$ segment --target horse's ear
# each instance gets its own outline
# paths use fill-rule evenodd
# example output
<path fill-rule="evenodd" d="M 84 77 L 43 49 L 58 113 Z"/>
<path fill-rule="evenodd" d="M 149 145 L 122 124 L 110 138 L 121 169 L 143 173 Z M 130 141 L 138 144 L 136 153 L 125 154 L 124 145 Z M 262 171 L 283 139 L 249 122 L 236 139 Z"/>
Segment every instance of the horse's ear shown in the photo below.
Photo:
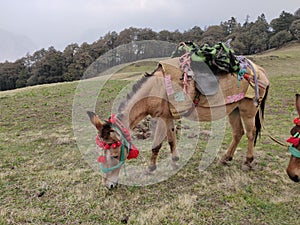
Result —
<path fill-rule="evenodd" d="M 103 127 L 103 126 L 100 120 L 97 115 L 93 112 L 87 111 L 87 113 L 89 117 L 92 124 L 96 127 L 99 132 L 101 132 Z"/>
<path fill-rule="evenodd" d="M 300 117 L 300 94 L 296 94 L 296 108 L 299 115 Z"/>

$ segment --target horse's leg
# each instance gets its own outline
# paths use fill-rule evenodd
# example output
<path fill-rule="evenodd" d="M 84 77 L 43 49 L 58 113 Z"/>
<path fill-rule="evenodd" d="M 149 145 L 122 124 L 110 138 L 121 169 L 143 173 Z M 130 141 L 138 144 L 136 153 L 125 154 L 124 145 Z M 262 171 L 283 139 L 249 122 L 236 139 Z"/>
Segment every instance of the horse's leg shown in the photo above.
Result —
<path fill-rule="evenodd" d="M 173 165 L 176 166 L 176 163 L 179 159 L 178 153 L 176 147 L 176 132 L 174 124 L 174 120 L 172 119 L 166 119 L 167 133 L 167 139 L 170 147 L 172 158 Z"/>
<path fill-rule="evenodd" d="M 241 139 L 244 134 L 243 126 L 242 123 L 240 113 L 238 108 L 235 109 L 235 110 L 228 115 L 230 125 L 232 129 L 232 140 L 230 145 L 227 150 L 225 154 L 220 161 L 221 163 L 226 165 L 228 161 L 231 161 L 233 157 L 235 151 Z"/>
<path fill-rule="evenodd" d="M 258 109 L 253 103 L 252 100 L 248 99 L 246 100 L 245 98 L 241 104 L 240 109 L 240 113 L 242 121 L 243 121 L 248 141 L 248 145 L 246 159 L 244 163 L 247 167 L 248 166 L 251 170 L 252 166 L 251 164 L 254 158 L 253 154 L 254 152 L 254 141 L 256 132 L 255 119 L 256 114 Z"/>
<path fill-rule="evenodd" d="M 158 158 L 159 151 L 162 146 L 162 142 L 163 142 L 167 134 L 166 124 L 165 121 L 158 117 L 156 127 L 152 144 L 152 154 L 150 159 L 150 163 L 149 168 L 148 166 L 150 172 L 154 171 L 156 168 L 157 156 Z"/>

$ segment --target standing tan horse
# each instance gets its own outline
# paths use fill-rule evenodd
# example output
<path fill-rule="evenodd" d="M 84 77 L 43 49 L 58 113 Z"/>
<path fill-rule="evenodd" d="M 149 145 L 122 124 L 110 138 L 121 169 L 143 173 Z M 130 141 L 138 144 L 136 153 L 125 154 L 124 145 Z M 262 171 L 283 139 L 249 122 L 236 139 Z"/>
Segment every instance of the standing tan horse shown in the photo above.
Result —
<path fill-rule="evenodd" d="M 127 98 L 119 107 L 118 113 L 116 117 L 121 125 L 130 129 L 134 128 L 140 121 L 148 115 L 155 118 L 160 118 L 161 123 L 157 125 L 152 146 L 152 155 L 150 161 L 149 170 L 153 172 L 156 168 L 158 153 L 166 136 L 170 147 L 172 159 L 175 162 L 179 160 L 179 156 L 176 147 L 176 133 L 174 123 L 175 117 L 171 112 L 166 91 L 165 77 L 166 75 L 160 63 L 158 67 L 152 74 L 147 74 L 133 86 L 132 92 L 128 94 Z M 237 101 L 222 106 L 223 109 L 213 119 L 218 119 L 228 115 L 230 124 L 232 129 L 232 141 L 224 156 L 222 156 L 221 163 L 225 164 L 233 159 L 234 152 L 245 132 L 248 139 L 248 147 L 246 157 L 244 164 L 250 167 L 254 158 L 253 153 L 255 142 L 261 128 L 264 110 L 269 84 L 268 80 L 263 69 L 257 66 L 257 74 L 267 85 L 263 88 L 259 87 L 259 93 L 260 101 L 258 107 L 253 103 L 253 99 L 245 97 Z M 103 181 L 110 189 L 117 185 L 119 172 L 127 156 L 131 154 L 131 145 L 125 136 L 127 132 L 123 132 L 121 126 L 115 126 L 112 121 L 101 122 L 95 113 L 88 112 L 91 121 L 95 126 L 99 133 L 99 139 L 106 144 L 107 148 L 102 146 L 104 160 L 100 160 L 102 167 L 103 177 Z M 192 120 L 199 118 L 200 121 L 211 121 L 210 112 L 218 109 L 210 108 L 204 108 L 199 105 L 185 115 L 181 115 L 187 117 Z M 118 141 L 123 143 L 119 146 L 115 146 Z M 114 144 L 114 148 L 110 146 Z M 242 82 L 249 82 L 244 80 Z"/>
<path fill-rule="evenodd" d="M 296 102 L 295 104 L 299 117 L 295 118 L 294 120 L 295 126 L 291 129 L 290 134 L 293 136 L 286 141 L 290 143 L 291 143 L 289 150 L 291 154 L 290 160 L 287 169 L 287 173 L 291 180 L 298 182 L 300 181 L 300 95 L 296 93 Z"/>

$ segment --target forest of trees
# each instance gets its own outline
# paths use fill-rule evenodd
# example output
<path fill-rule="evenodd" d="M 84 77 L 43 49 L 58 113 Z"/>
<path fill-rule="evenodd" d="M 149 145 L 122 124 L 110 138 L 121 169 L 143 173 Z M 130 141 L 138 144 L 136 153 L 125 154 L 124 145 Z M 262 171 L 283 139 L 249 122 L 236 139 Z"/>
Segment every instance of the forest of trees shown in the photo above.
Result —
<path fill-rule="evenodd" d="M 112 49 L 118 46 L 136 41 L 147 40 L 155 40 L 166 41 L 177 44 L 182 41 L 192 41 L 196 43 L 200 46 L 205 43 L 213 45 L 221 41 L 232 39 L 231 46 L 237 54 L 245 55 L 258 53 L 273 48 L 277 48 L 288 42 L 295 40 L 300 40 L 300 8 L 293 14 L 283 11 L 278 18 L 273 19 L 270 23 L 267 22 L 264 14 L 260 15 L 255 22 L 249 22 L 249 16 L 247 16 L 243 24 L 238 23 L 236 19 L 232 16 L 228 21 L 222 22 L 218 25 L 210 26 L 202 30 L 200 27 L 196 26 L 183 32 L 176 30 L 172 32 L 167 30 L 156 32 L 149 28 L 127 28 L 118 33 L 114 31 L 109 32 L 98 40 L 91 44 L 85 43 L 80 45 L 73 43 L 67 46 L 62 52 L 50 46 L 47 50 L 42 49 L 35 52 L 31 55 L 28 54 L 22 58 L 12 62 L 8 62 L 0 63 L 0 91 L 41 84 L 79 80 L 88 66 L 100 56 Z"/>

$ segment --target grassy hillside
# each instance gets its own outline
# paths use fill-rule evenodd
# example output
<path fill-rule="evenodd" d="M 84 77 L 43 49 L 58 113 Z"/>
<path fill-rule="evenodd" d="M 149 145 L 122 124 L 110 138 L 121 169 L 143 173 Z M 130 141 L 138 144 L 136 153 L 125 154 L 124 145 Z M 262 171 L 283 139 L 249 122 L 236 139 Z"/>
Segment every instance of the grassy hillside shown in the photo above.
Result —
<path fill-rule="evenodd" d="M 300 66 L 299 67 L 300 56 L 299 51 L 300 53 L 300 42 L 293 42 L 279 49 L 266 52 L 263 54 L 258 55 L 254 57 L 254 61 L 265 68 L 270 76 L 284 76 L 295 75 L 299 74 Z"/>
<path fill-rule="evenodd" d="M 167 180 L 150 186 L 136 187 L 121 185 L 115 190 L 110 191 L 101 186 L 101 175 L 89 166 L 78 149 L 72 127 L 72 107 L 74 95 L 78 82 L 41 86 L 0 93 L 0 224 L 121 224 L 126 222 L 131 224 L 295 224 L 299 223 L 300 191 L 299 185 L 290 181 L 285 172 L 289 158 L 287 149 L 272 142 L 267 136 L 268 133 L 282 141 L 288 138 L 293 119 L 296 115 L 294 107 L 294 96 L 296 92 L 300 93 L 299 83 L 300 77 L 299 67 L 300 45 L 297 44 L 250 58 L 267 70 L 271 83 L 270 94 L 267 103 L 265 122 L 265 129 L 255 151 L 256 168 L 252 171 L 244 171 L 241 166 L 245 156 L 246 138 L 244 137 L 230 166 L 225 167 L 217 163 L 218 158 L 203 173 L 197 170 L 206 142 L 205 136 L 200 142 L 194 155 L 180 171 Z M 110 113 L 110 108 L 116 95 L 129 82 L 125 80 L 112 80 L 107 83 L 99 99 L 102 103 L 98 112 L 106 118 Z M 229 127 L 218 156 L 222 156 L 230 142 Z M 160 155 L 166 155 L 169 151 L 165 146 Z M 129 73 L 131 69 L 127 69 L 119 73 Z"/>

